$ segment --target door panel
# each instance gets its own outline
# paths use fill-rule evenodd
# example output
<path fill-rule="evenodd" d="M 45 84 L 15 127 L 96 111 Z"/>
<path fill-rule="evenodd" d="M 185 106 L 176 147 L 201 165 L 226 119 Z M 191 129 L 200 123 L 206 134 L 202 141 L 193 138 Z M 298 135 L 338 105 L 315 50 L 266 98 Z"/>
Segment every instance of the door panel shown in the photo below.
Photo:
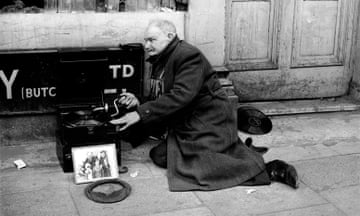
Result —
<path fill-rule="evenodd" d="M 276 29 L 277 25 L 276 6 L 269 1 L 233 1 L 230 7 L 228 31 L 229 40 L 227 44 L 228 52 L 227 51 L 228 67 L 234 70 L 239 69 L 244 70 L 277 68 L 277 33 Z"/>
<path fill-rule="evenodd" d="M 231 72 L 229 77 L 233 82 L 235 89 L 240 101 L 263 100 L 298 99 L 328 97 L 340 96 L 347 93 L 351 75 L 349 68 L 349 62 L 353 25 L 353 16 L 357 8 L 358 0 L 230 0 L 227 4 L 226 59 L 226 66 Z"/>
<path fill-rule="evenodd" d="M 310 66 L 333 65 L 343 65 L 344 40 L 345 32 L 343 28 L 346 21 L 346 15 L 347 13 L 345 5 L 342 4 L 343 0 L 336 1 L 334 0 L 327 1 L 311 0 L 305 1 L 295 1 L 295 20 L 292 59 L 292 67 Z"/>

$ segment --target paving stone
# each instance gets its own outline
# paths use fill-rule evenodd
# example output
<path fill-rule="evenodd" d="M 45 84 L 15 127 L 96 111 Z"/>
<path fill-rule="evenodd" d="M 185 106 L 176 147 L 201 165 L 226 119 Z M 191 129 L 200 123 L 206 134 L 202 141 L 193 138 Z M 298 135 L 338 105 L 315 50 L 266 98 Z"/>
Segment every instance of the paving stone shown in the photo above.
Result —
<path fill-rule="evenodd" d="M 149 150 L 159 144 L 159 141 L 153 140 L 147 139 L 149 140 L 146 140 L 140 145 L 135 148 L 131 148 L 133 147 L 128 143 L 124 142 L 122 142 L 122 147 L 123 151 L 122 154 L 122 158 L 124 162 L 130 162 L 134 163 L 145 162 L 150 162 L 151 160 L 149 156 Z"/>
<path fill-rule="evenodd" d="M 323 145 L 315 145 L 313 146 L 291 146 L 276 148 L 270 148 L 269 150 L 264 156 L 265 161 L 271 161 L 269 160 L 279 159 L 287 161 L 293 161 L 320 158 L 338 155 L 340 154 L 330 148 Z"/>
<path fill-rule="evenodd" d="M 71 185 L 71 192 L 76 206 L 80 213 L 80 215 L 86 216 L 119 215 L 125 215 L 129 216 L 151 214 L 156 213 L 167 212 L 175 210 L 179 210 L 197 207 L 201 205 L 199 199 L 195 196 L 193 192 L 184 192 L 178 193 L 169 191 L 166 177 L 156 177 L 158 178 L 131 180 L 133 181 L 128 181 L 132 188 L 131 195 L 121 202 L 110 204 L 106 204 L 96 203 L 86 198 L 84 194 L 84 189 L 87 185 Z"/>
<path fill-rule="evenodd" d="M 338 140 L 332 140 L 331 142 L 327 141 L 324 145 L 328 145 L 330 149 L 331 149 L 339 153 L 344 155 L 347 154 L 353 154 L 360 153 L 360 138 L 356 137 L 349 137 L 349 138 Z"/>
<path fill-rule="evenodd" d="M 62 216 L 73 216 L 78 215 L 77 211 L 68 190 L 58 189 L 53 188 L 49 186 L 40 190 L 33 191 L 17 193 L 13 194 L 9 194 L 5 196 L 1 196 L 1 207 L 3 216 Z"/>
<path fill-rule="evenodd" d="M 247 187 L 242 186 L 211 192 L 196 192 L 196 194 L 205 205 L 216 215 L 223 216 L 223 215 L 230 216 L 261 214 L 277 211 L 281 211 L 311 206 L 316 205 L 325 204 L 327 201 L 307 187 L 305 185 L 301 184 L 299 189 L 295 190 L 285 185 L 277 183 L 273 183 L 269 186 Z M 255 189 L 256 191 L 251 193 L 248 191 L 251 189 Z"/>
<path fill-rule="evenodd" d="M 147 216 L 185 216 L 183 215 L 190 216 L 215 216 L 208 208 L 204 207 L 200 207 L 200 208 L 189 209 L 181 210 L 174 211 L 161 213 L 146 215 Z"/>
<path fill-rule="evenodd" d="M 157 166 L 152 162 L 148 162 L 147 164 L 146 162 L 146 165 L 150 170 L 153 176 L 157 177 L 160 176 L 166 176 L 167 174 L 167 169 L 161 168 Z"/>
<path fill-rule="evenodd" d="M 286 211 L 270 213 L 265 214 L 261 214 L 261 216 L 347 216 L 344 213 L 332 205 L 330 204 L 324 204 L 326 205 L 313 206 L 306 208 L 294 209 Z"/>
<path fill-rule="evenodd" d="M 354 113 L 332 113 L 330 114 L 326 113 L 322 114 L 318 113 L 316 114 L 276 116 L 271 117 L 273 125 L 272 131 L 270 133 L 263 135 L 250 135 L 239 131 L 239 135 L 243 140 L 247 137 L 252 137 L 255 145 L 264 145 L 270 147 L 301 146 L 308 146 L 320 144 L 333 141 L 334 140 L 348 139 L 350 137 L 360 139 L 360 135 L 358 131 L 360 127 L 360 114 L 356 112 Z"/>
<path fill-rule="evenodd" d="M 322 197 L 323 196 L 338 208 L 342 210 L 344 212 L 349 216 L 358 216 L 360 212 L 360 185 L 355 185 L 357 186 L 352 186 L 325 191 L 326 192 L 321 192 Z M 360 183 L 359 181 L 358 184 Z"/>
<path fill-rule="evenodd" d="M 143 163 L 130 163 L 128 164 L 126 163 L 122 164 L 128 168 L 128 172 L 119 175 L 119 178 L 126 181 L 130 180 L 139 179 L 151 178 L 152 176 L 152 174 L 149 168 Z"/>
<path fill-rule="evenodd" d="M 10 168 L 14 167 L 14 161 L 18 159 L 22 159 L 27 165 L 31 167 L 42 166 L 50 166 L 59 165 L 58 159 L 56 155 L 56 146 L 55 142 L 51 142 L 47 143 L 40 143 L 29 145 L 2 146 L 0 148 L 0 169 Z"/>
<path fill-rule="evenodd" d="M 295 167 L 297 168 L 301 181 L 316 191 L 322 191 L 342 187 L 359 184 L 360 180 L 360 155 L 353 155 L 339 156 L 326 158 L 295 162 Z"/>
<path fill-rule="evenodd" d="M 351 111 L 358 110 L 360 106 L 359 102 L 356 101 L 349 97 L 342 97 L 340 98 L 321 99 L 297 100 L 293 101 L 293 100 L 286 101 L 256 102 L 252 102 L 251 104 L 261 110 L 265 113 L 269 115 L 294 114 L 308 113 L 312 113 L 316 112 L 319 113 L 328 112 L 347 111 Z"/>
<path fill-rule="evenodd" d="M 11 194 L 21 192 L 32 191 L 37 190 L 48 187 L 66 188 L 69 184 L 68 176 L 72 174 L 66 174 L 62 172 L 62 170 L 57 167 L 48 167 L 46 168 L 24 168 L 20 170 L 14 168 L 10 170 L 8 168 L 6 171 L 2 170 L 0 177 L 1 178 L 0 183 L 1 181 L 0 193 L 2 197 L 7 194 Z"/>
<path fill-rule="evenodd" d="M 236 187 L 218 191 L 204 192 L 169 192 L 165 169 L 158 168 L 149 160 L 148 152 L 155 144 L 151 143 L 133 149 L 129 146 L 124 146 L 123 156 L 123 164 L 129 166 L 129 172 L 120 176 L 120 179 L 127 181 L 132 187 L 132 194 L 122 202 L 111 204 L 101 204 L 88 200 L 84 194 L 85 185 L 75 185 L 72 173 L 63 173 L 58 164 L 53 144 L 44 144 L 47 150 L 39 147 L 9 146 L 0 146 L 0 196 L 1 216 L 31 215 L 78 215 L 89 216 L 93 215 L 160 216 L 174 215 L 215 216 L 247 215 L 280 216 L 291 215 L 295 216 L 306 215 L 312 216 L 325 215 L 358 215 L 360 199 L 359 157 L 360 147 L 360 114 L 355 115 L 346 113 L 335 114 L 276 117 L 272 117 L 274 127 L 270 134 L 262 135 L 254 135 L 242 134 L 243 138 L 252 137 L 255 145 L 262 145 L 269 146 L 270 150 L 265 156 L 266 160 L 277 158 L 292 162 L 298 170 L 302 183 L 298 190 L 294 190 L 283 184 L 274 183 L 270 186 L 252 187 Z M 20 157 L 30 164 L 26 169 L 17 170 L 13 164 L 13 160 Z M 246 193 L 250 189 L 256 189 L 253 193 Z M 136 178 L 131 176 L 137 171 Z M 27 155 L 30 150 L 31 154 Z"/>

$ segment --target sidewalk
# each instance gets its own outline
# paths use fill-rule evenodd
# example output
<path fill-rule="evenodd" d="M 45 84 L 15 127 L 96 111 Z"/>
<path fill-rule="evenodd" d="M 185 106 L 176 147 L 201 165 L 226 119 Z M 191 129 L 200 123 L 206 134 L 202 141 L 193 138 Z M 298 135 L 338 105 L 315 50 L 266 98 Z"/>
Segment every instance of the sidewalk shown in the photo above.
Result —
<path fill-rule="evenodd" d="M 283 184 L 274 183 L 269 186 L 247 187 L 242 186 L 211 192 L 169 192 L 167 182 L 165 170 L 155 167 L 148 157 L 148 150 L 156 143 L 150 143 L 135 149 L 125 146 L 123 153 L 123 164 L 129 167 L 129 173 L 121 174 L 119 178 L 131 184 L 132 192 L 128 198 L 120 202 L 112 204 L 101 204 L 88 200 L 84 194 L 85 184 L 75 185 L 72 173 L 63 173 L 58 163 L 55 152 L 55 143 L 46 143 L 29 146 L 6 146 L 0 147 L 1 158 L 0 171 L 0 198 L 1 216 L 10 216 L 25 215 L 40 216 L 44 215 L 69 216 L 73 215 L 90 216 L 114 215 L 135 216 L 246 216 L 254 215 L 269 216 L 317 216 L 360 215 L 360 111 L 354 112 L 345 112 L 276 116 L 272 117 L 273 129 L 270 134 L 252 136 L 255 145 L 261 145 L 270 147 L 270 151 L 264 155 L 266 161 L 274 159 L 282 159 L 288 161 L 296 167 L 300 176 L 301 183 L 299 189 L 295 190 Z M 29 166 L 18 171 L 13 165 L 13 161 L 21 157 Z M 240 137 L 244 139 L 250 135 L 239 133 Z"/>

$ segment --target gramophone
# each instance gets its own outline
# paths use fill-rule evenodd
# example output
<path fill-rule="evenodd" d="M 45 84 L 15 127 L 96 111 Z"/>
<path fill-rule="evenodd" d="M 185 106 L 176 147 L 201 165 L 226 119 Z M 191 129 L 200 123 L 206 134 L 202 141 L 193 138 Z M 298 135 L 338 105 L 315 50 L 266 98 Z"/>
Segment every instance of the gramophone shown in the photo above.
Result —
<path fill-rule="evenodd" d="M 120 117 L 129 111 L 119 103 L 121 93 L 127 91 L 135 94 L 138 98 L 142 97 L 143 82 L 142 84 L 144 57 L 144 52 L 141 44 L 130 44 L 119 47 L 83 48 L 60 49 L 59 53 L 59 63 L 57 73 L 57 121 L 58 125 L 56 134 L 57 140 L 57 155 L 65 173 L 73 171 L 71 149 L 73 147 L 112 143 L 116 144 L 118 162 L 121 166 L 121 133 L 118 132 L 116 126 L 109 123 L 110 120 Z"/>

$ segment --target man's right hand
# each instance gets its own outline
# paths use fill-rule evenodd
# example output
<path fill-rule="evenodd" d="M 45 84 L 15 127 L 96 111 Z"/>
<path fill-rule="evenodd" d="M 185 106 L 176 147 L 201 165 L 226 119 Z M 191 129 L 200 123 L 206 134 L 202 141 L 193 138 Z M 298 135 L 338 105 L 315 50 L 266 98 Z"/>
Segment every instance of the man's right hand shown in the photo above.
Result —
<path fill-rule="evenodd" d="M 121 105 L 125 106 L 127 109 L 131 109 L 131 108 L 139 106 L 140 104 L 139 100 L 137 99 L 135 95 L 129 92 L 125 92 L 120 94 L 120 99 L 118 101 Z"/>
<path fill-rule="evenodd" d="M 126 114 L 118 119 L 114 119 L 110 121 L 111 124 L 116 125 L 117 125 L 117 131 L 122 131 L 129 127 L 130 126 L 140 121 L 140 115 L 135 111 L 127 113 Z"/>

